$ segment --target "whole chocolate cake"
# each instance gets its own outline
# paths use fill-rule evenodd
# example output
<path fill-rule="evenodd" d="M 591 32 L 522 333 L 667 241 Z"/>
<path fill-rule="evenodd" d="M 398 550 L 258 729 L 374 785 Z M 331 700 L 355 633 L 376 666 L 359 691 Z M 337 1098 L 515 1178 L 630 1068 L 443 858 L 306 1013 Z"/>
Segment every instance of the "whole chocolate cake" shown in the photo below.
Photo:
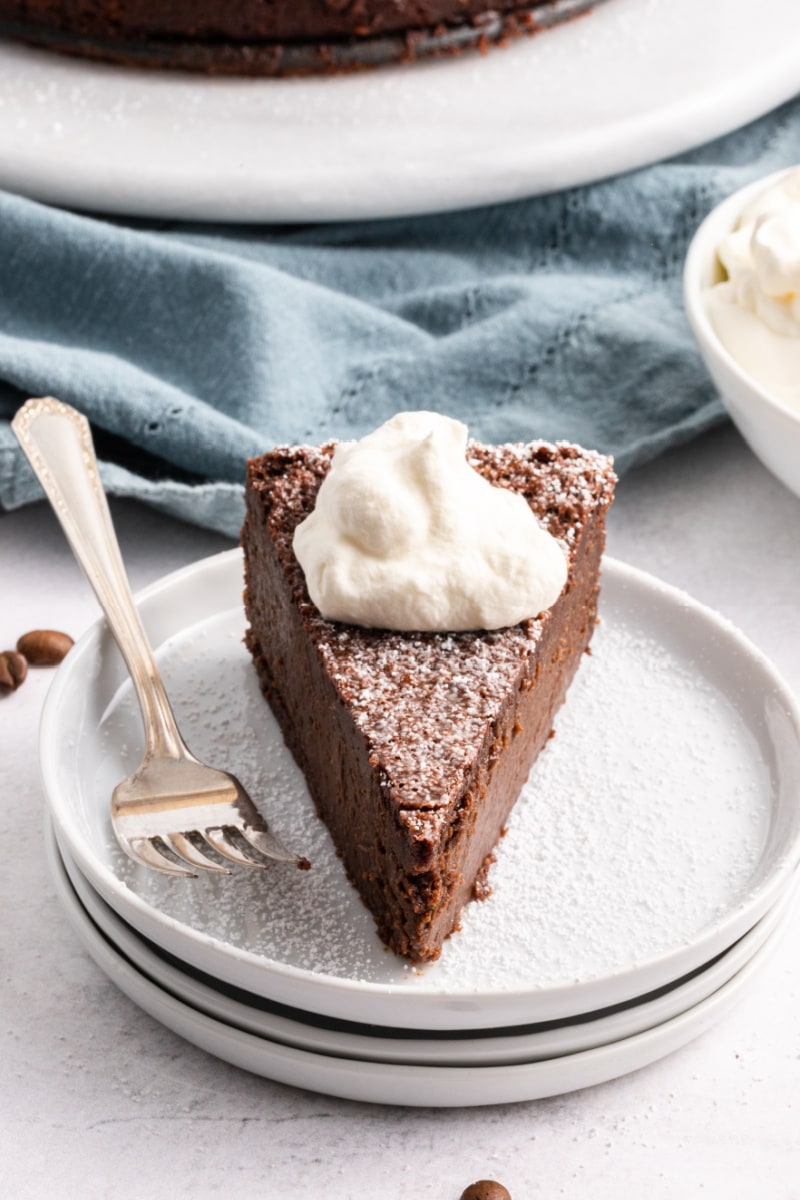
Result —
<path fill-rule="evenodd" d="M 65 52 L 125 63 L 191 69 L 214 73 L 266 75 L 336 71 L 435 54 L 454 53 L 472 45 L 479 47 L 542 28 L 580 13 L 600 0 L 478 0 L 226 0 L 38 0 L 0 0 L 0 34 Z"/>
<path fill-rule="evenodd" d="M 536 618 L 490 632 L 430 633 L 394 632 L 325 620 L 312 601 L 293 547 L 295 529 L 313 511 L 319 488 L 329 471 L 334 446 L 278 448 L 248 464 L 244 529 L 246 637 L 262 687 L 352 881 L 375 919 L 381 938 L 395 951 L 415 961 L 436 959 L 468 900 L 487 894 L 487 872 L 496 845 L 536 757 L 552 733 L 553 720 L 591 638 L 597 618 L 599 568 L 605 540 L 605 517 L 616 483 L 610 459 L 565 443 L 491 447 L 470 441 L 467 461 L 490 483 L 523 495 L 541 525 L 556 538 L 566 557 L 567 581 L 555 603 Z"/>

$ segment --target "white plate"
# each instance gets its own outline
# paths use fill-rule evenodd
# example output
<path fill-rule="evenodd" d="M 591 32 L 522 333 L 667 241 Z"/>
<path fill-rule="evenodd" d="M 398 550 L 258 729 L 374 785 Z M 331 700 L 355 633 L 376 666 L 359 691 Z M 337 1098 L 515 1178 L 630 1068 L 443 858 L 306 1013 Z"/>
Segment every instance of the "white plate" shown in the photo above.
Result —
<path fill-rule="evenodd" d="M 175 880 L 135 867 L 117 849 L 109 823 L 109 797 L 114 784 L 138 765 L 142 746 L 140 717 L 119 655 L 100 623 L 80 641 L 59 670 L 44 708 L 41 736 L 43 778 L 59 842 L 91 884 L 122 918 L 160 947 L 208 974 L 279 1003 L 351 1021 L 418 1029 L 482 1029 L 560 1019 L 621 1003 L 675 981 L 732 945 L 776 902 L 800 856 L 800 715 L 796 703 L 769 663 L 731 625 L 676 590 L 613 560 L 605 560 L 600 628 L 557 722 L 557 734 L 536 764 L 498 849 L 490 901 L 466 906 L 461 927 L 435 964 L 414 968 L 385 950 L 343 870 L 258 687 L 244 646 L 240 554 L 234 550 L 180 571 L 143 592 L 140 604 L 182 726 L 198 755 L 236 770 L 287 843 L 309 855 L 314 868 Z"/>
<path fill-rule="evenodd" d="M 582 19 L 493 53 L 324 79 L 226 80 L 117 68 L 71 60 L 7 43 L 0 44 L 0 186 L 57 204 L 138 215 L 233 221 L 312 221 L 424 213 L 512 199 L 603 178 L 687 149 L 747 122 L 796 94 L 800 70 L 796 0 L 727 0 L 722 16 L 718 5 L 690 0 L 610 0 Z"/>
<path fill-rule="evenodd" d="M 650 1030 L 610 1044 L 544 1061 L 509 1065 L 467 1066 L 374 1062 L 312 1052 L 285 1045 L 212 1018 L 160 987 L 134 966 L 99 931 L 78 900 L 61 865 L 53 861 L 53 879 L 73 929 L 98 966 L 137 1005 L 163 1025 L 196 1046 L 237 1067 L 283 1083 L 347 1099 L 394 1105 L 434 1107 L 469 1107 L 539 1099 L 602 1083 L 646 1066 L 705 1032 L 724 1015 L 775 947 L 782 930 L 778 928 L 738 973 L 701 1003 Z"/>
<path fill-rule="evenodd" d="M 470 1033 L 421 1037 L 413 1031 L 395 1031 L 344 1022 L 315 1023 L 312 1017 L 297 1010 L 279 1009 L 244 992 L 233 994 L 220 990 L 213 980 L 184 972 L 119 918 L 86 881 L 66 854 L 61 854 L 52 830 L 48 828 L 49 857 L 56 876 L 65 871 L 76 897 L 98 929 L 142 973 L 166 991 L 192 1007 L 228 1025 L 303 1050 L 370 1061 L 465 1066 L 502 1065 L 538 1061 L 574 1053 L 631 1037 L 672 1019 L 702 1001 L 729 981 L 754 955 L 779 926 L 783 929 L 797 892 L 797 876 L 764 917 L 732 947 L 704 969 L 665 992 L 594 1017 L 587 1014 L 581 1021 L 529 1027 L 475 1036 Z"/>

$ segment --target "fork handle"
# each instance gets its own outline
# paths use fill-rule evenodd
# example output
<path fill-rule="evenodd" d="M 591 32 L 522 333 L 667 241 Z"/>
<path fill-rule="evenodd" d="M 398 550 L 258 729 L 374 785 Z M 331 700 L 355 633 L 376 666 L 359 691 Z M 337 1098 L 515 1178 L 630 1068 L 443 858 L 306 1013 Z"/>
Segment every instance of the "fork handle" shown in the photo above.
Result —
<path fill-rule="evenodd" d="M 77 560 L 93 588 L 130 673 L 141 708 L 145 728 L 146 756 L 165 755 L 177 758 L 190 757 L 179 731 L 146 635 L 133 600 L 101 480 L 89 424 L 83 415 L 64 403 L 49 397 L 28 400 L 12 419 L 12 428 L 51 504 Z"/>

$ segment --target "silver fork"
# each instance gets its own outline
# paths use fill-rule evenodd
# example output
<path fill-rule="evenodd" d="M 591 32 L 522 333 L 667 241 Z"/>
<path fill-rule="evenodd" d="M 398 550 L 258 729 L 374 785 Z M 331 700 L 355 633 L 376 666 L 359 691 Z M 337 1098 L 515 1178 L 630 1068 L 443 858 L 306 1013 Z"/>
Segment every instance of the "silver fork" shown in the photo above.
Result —
<path fill-rule="evenodd" d="M 120 846 L 136 862 L 174 876 L 196 876 L 199 870 L 230 874 L 230 869 L 216 858 L 247 867 L 265 867 L 270 859 L 306 868 L 309 862 L 288 852 L 267 826 L 242 784 L 232 775 L 201 763 L 188 749 L 181 736 L 131 593 L 100 478 L 88 420 L 70 406 L 52 398 L 30 399 L 16 414 L 11 425 L 61 524 L 71 548 L 93 588 L 130 673 L 142 713 L 145 736 L 145 757 L 137 770 L 114 789 L 111 802 L 112 824 Z"/>

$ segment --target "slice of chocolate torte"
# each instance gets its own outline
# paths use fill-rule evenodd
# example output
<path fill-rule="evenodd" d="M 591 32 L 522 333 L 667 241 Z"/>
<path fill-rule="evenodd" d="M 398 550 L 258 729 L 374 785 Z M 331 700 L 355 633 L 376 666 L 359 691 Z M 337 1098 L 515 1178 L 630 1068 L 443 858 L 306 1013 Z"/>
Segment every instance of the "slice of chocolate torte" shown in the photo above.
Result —
<path fill-rule="evenodd" d="M 243 535 L 247 640 L 263 690 L 351 880 L 375 919 L 381 939 L 394 951 L 416 962 L 436 959 L 469 899 L 484 897 L 494 850 L 533 763 L 553 730 L 553 721 L 596 625 L 600 563 L 605 541 L 605 519 L 616 482 L 610 459 L 570 444 L 484 445 L 471 441 L 466 451 L 470 465 L 493 485 L 522 494 L 540 524 L 557 539 L 567 559 L 567 581 L 555 604 L 536 617 L 492 632 L 394 632 L 325 620 L 313 603 L 293 547 L 294 530 L 312 511 L 336 447 L 280 447 L 248 463 Z"/>

